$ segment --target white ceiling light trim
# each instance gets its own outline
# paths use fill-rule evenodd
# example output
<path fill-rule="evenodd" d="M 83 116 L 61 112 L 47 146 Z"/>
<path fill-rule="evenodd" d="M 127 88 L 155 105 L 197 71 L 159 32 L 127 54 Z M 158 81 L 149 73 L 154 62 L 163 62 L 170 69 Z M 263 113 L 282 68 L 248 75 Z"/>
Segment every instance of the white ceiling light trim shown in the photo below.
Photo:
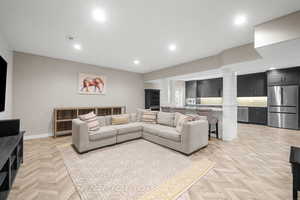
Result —
<path fill-rule="evenodd" d="M 168 47 L 169 51 L 173 52 L 177 50 L 177 45 L 175 44 L 170 44 Z"/>
<path fill-rule="evenodd" d="M 92 16 L 94 20 L 101 23 L 105 23 L 107 20 L 107 16 L 105 11 L 101 8 L 95 8 L 92 12 Z"/>
<path fill-rule="evenodd" d="M 238 26 L 244 25 L 247 21 L 247 17 L 244 15 L 239 15 L 235 17 L 234 22 L 235 25 Z"/>

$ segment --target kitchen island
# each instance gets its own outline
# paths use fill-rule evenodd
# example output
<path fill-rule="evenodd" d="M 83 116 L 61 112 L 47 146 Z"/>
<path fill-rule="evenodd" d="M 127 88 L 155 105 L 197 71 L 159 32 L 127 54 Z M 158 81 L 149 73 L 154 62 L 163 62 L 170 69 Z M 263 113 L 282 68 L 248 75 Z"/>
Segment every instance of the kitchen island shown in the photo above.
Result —
<path fill-rule="evenodd" d="M 212 127 L 212 130 L 215 129 L 216 120 L 218 123 L 218 128 L 219 138 L 222 138 L 222 111 L 223 113 L 222 105 L 196 105 L 190 106 L 192 105 L 182 106 L 171 106 L 165 105 L 167 106 L 161 106 L 161 111 L 166 112 L 173 112 L 171 113 L 177 112 L 185 114 L 197 114 L 201 116 L 207 116 L 208 120 Z"/>

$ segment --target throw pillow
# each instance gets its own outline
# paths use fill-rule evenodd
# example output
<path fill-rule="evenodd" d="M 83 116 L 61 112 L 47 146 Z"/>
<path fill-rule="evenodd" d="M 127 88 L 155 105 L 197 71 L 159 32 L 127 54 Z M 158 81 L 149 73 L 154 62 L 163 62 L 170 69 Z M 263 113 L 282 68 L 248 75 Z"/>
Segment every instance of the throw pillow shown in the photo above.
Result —
<path fill-rule="evenodd" d="M 158 112 L 157 117 L 157 123 L 162 125 L 166 125 L 171 127 L 174 126 L 175 113 L 163 112 Z"/>
<path fill-rule="evenodd" d="M 95 131 L 99 129 L 100 127 L 97 117 L 94 113 L 95 112 L 91 112 L 89 113 L 84 115 L 80 115 L 79 118 L 81 120 L 86 122 L 88 127 L 88 130 L 91 131 Z"/>
<path fill-rule="evenodd" d="M 112 125 L 116 125 L 125 124 L 129 123 L 129 114 L 125 114 L 121 115 L 113 115 L 112 118 Z"/>
<path fill-rule="evenodd" d="M 174 127 L 176 127 L 180 116 L 184 114 L 178 113 L 180 112 L 175 112 L 174 125 Z"/>
<path fill-rule="evenodd" d="M 177 123 L 176 126 L 176 131 L 180 133 L 182 133 L 183 129 L 183 125 L 189 121 L 190 119 L 190 117 L 182 114 L 181 113 L 178 117 Z"/>
<path fill-rule="evenodd" d="M 156 123 L 157 113 L 156 111 L 145 111 L 144 113 L 143 111 L 142 120 L 143 122 L 155 124 Z"/>

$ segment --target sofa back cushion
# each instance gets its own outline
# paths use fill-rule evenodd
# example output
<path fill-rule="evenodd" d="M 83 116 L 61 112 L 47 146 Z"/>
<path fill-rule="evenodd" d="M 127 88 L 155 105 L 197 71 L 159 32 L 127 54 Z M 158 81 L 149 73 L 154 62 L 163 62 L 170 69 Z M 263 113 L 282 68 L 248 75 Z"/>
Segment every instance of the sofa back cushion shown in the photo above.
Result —
<path fill-rule="evenodd" d="M 137 114 L 135 113 L 131 113 L 130 116 L 130 122 L 137 122 Z"/>
<path fill-rule="evenodd" d="M 124 114 L 120 115 L 113 115 L 112 118 L 112 125 L 116 125 L 125 124 L 129 123 L 129 118 L 130 118 L 129 114 Z"/>
<path fill-rule="evenodd" d="M 91 131 L 95 131 L 99 129 L 100 127 L 100 125 L 98 121 L 97 116 L 93 113 L 95 112 L 90 112 L 90 113 L 82 115 L 79 116 L 79 119 L 86 122 L 88 127 L 88 130 Z"/>
<path fill-rule="evenodd" d="M 99 116 L 97 117 L 100 127 L 106 126 L 106 120 L 104 116 Z"/>
<path fill-rule="evenodd" d="M 189 121 L 191 120 L 190 116 L 185 115 L 181 114 L 177 115 L 176 131 L 180 133 L 182 133 L 183 129 L 183 125 Z"/>
<path fill-rule="evenodd" d="M 142 122 L 143 120 L 143 114 L 145 111 L 149 111 L 151 110 L 141 109 L 138 108 L 136 113 L 136 117 L 138 122 Z"/>
<path fill-rule="evenodd" d="M 112 125 L 112 116 L 105 116 L 105 122 L 106 126 Z"/>
<path fill-rule="evenodd" d="M 171 126 L 169 127 L 174 127 L 175 113 L 163 112 L 158 112 L 157 115 L 157 123 L 162 125 Z"/>
<path fill-rule="evenodd" d="M 144 113 L 143 111 L 142 120 L 143 122 L 155 124 L 156 122 L 157 116 L 157 112 L 155 111 L 145 111 Z"/>
<path fill-rule="evenodd" d="M 197 114 L 185 114 L 190 117 L 190 121 L 206 120 L 207 120 L 207 117 L 205 116 L 201 116 Z"/>

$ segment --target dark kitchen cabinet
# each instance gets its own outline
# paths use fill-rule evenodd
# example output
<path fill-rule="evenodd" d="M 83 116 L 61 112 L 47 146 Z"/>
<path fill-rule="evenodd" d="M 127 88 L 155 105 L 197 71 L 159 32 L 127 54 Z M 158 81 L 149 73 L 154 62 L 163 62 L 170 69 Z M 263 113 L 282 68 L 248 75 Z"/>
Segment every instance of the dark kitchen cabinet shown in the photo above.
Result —
<path fill-rule="evenodd" d="M 267 78 L 266 73 L 257 73 L 253 74 L 241 75 L 237 77 L 237 96 L 240 97 L 248 97 L 263 96 L 267 96 Z"/>
<path fill-rule="evenodd" d="M 222 97 L 223 95 L 223 79 L 221 78 L 215 78 L 217 79 L 213 79 L 201 80 L 197 81 L 197 97 Z"/>
<path fill-rule="evenodd" d="M 197 81 L 187 81 L 185 82 L 186 92 L 186 98 L 196 98 L 197 94 L 196 96 L 197 90 Z"/>
<path fill-rule="evenodd" d="M 249 118 L 249 123 L 259 124 L 266 125 L 267 123 L 267 108 L 265 107 L 250 107 L 248 108 Z"/>
<path fill-rule="evenodd" d="M 145 89 L 145 109 L 156 108 L 158 109 L 160 106 L 160 90 L 152 89 Z"/>
<path fill-rule="evenodd" d="M 298 67 L 296 68 L 292 68 L 276 70 L 272 70 L 267 72 L 267 76 L 268 84 L 269 86 L 276 85 L 293 85 L 297 84 L 297 86 L 300 82 L 299 80 L 300 72 L 300 68 Z"/>

